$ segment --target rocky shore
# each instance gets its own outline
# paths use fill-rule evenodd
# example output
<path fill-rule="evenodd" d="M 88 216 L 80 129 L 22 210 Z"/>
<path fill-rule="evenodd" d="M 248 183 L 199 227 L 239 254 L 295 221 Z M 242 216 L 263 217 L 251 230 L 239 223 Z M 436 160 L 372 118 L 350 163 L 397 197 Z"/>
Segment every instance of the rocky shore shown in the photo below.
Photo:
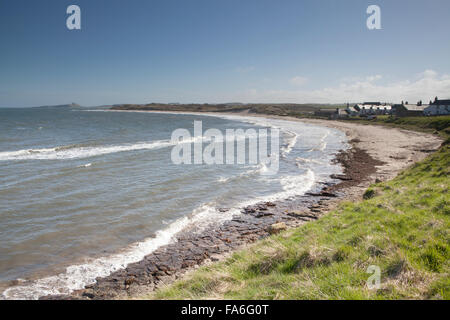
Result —
<path fill-rule="evenodd" d="M 175 242 L 161 247 L 145 257 L 142 261 L 130 264 L 125 268 L 106 277 L 97 279 L 96 283 L 74 292 L 70 295 L 41 297 L 41 299 L 123 299 L 139 297 L 151 292 L 156 288 L 169 284 L 185 274 L 201 265 L 222 259 L 235 250 L 277 232 L 315 220 L 332 209 L 342 200 L 359 200 L 366 189 L 371 183 L 391 179 L 401 170 L 421 159 L 440 146 L 441 140 L 437 137 L 427 134 L 367 125 L 321 120 L 300 119 L 274 116 L 285 120 L 302 121 L 343 130 L 347 135 L 352 147 L 346 151 L 342 151 L 337 154 L 335 160 L 343 166 L 344 171 L 342 175 L 331 176 L 331 182 L 323 182 L 319 188 L 303 196 L 276 202 L 264 202 L 244 208 L 241 214 L 219 226 L 212 227 L 199 233 L 185 232 L 178 234 Z M 222 208 L 223 213 L 228 208 Z"/>
<path fill-rule="evenodd" d="M 228 253 L 250 243 L 286 229 L 317 219 L 332 208 L 346 196 L 345 188 L 358 185 L 364 180 L 376 172 L 376 166 L 383 163 L 372 158 L 363 150 L 354 147 L 349 150 L 340 152 L 336 157 L 335 161 L 340 163 L 344 169 L 344 174 L 331 177 L 333 182 L 325 183 L 315 192 L 311 192 L 299 197 L 276 202 L 262 202 L 252 206 L 245 207 L 241 214 L 219 226 L 212 227 L 198 234 L 187 231 L 177 235 L 175 242 L 161 247 L 145 257 L 142 261 L 128 265 L 125 269 L 116 272 L 104 278 L 98 278 L 96 283 L 69 295 L 49 296 L 40 299 L 121 299 L 140 296 L 152 291 L 160 286 L 171 283 L 188 271 L 208 262 L 220 260 Z M 227 212 L 228 208 L 221 208 L 220 211 Z"/>

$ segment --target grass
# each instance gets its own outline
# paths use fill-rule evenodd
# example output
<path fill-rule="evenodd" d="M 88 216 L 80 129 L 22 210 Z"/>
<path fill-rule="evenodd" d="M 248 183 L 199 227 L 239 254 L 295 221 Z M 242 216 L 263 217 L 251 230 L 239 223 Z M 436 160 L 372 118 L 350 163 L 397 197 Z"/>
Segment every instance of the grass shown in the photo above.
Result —
<path fill-rule="evenodd" d="M 401 173 L 393 180 L 372 185 L 365 193 L 361 202 L 344 202 L 335 210 L 318 220 L 260 241 L 246 249 L 237 252 L 224 261 L 200 268 L 186 277 L 144 298 L 151 299 L 446 299 L 450 299 L 450 199 L 449 195 L 450 145 L 444 144 L 439 151 Z M 417 125 L 432 128 L 448 139 L 448 125 L 440 125 L 431 118 L 432 124 L 419 119 L 405 120 L 410 126 L 412 121 L 418 121 Z M 371 274 L 366 272 L 370 266 L 377 266 L 381 272 L 381 283 L 379 289 L 370 289 L 367 282 Z"/>
<path fill-rule="evenodd" d="M 356 117 L 343 121 L 352 121 L 366 124 L 370 124 L 381 125 L 425 132 L 437 134 L 447 139 L 447 143 L 449 142 L 450 130 L 450 116 L 417 117 L 405 117 L 377 116 L 377 118 L 372 120 L 366 120 L 362 118 Z"/>

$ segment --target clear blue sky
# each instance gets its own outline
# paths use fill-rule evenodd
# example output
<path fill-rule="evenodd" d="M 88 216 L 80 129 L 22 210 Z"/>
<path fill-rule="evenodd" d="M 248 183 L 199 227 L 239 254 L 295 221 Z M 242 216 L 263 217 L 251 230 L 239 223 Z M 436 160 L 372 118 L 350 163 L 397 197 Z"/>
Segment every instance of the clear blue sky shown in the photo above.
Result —
<path fill-rule="evenodd" d="M 0 0 L 0 107 L 18 107 L 59 104 L 75 102 L 88 106 L 121 103 L 172 102 L 341 102 L 366 98 L 382 100 L 428 98 L 434 95 L 450 94 L 450 1 L 446 0 L 344 0 L 190 0 L 186 1 L 160 0 L 38 0 Z M 73 3 L 81 7 L 82 31 L 69 31 L 66 27 L 66 8 Z M 382 30 L 368 30 L 366 26 L 366 9 L 371 3 L 381 6 Z"/>

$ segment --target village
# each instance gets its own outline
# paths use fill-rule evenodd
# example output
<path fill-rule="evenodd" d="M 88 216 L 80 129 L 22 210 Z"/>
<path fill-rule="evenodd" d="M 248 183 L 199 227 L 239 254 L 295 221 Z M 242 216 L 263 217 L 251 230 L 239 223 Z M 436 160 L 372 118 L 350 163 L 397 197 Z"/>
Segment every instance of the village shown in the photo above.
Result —
<path fill-rule="evenodd" d="M 315 112 L 314 115 L 320 117 L 326 117 L 334 119 L 358 117 L 372 119 L 382 115 L 386 115 L 398 117 L 432 116 L 441 116 L 450 114 L 450 99 L 441 100 L 436 97 L 434 101 L 430 101 L 429 104 L 425 104 L 421 101 L 419 101 L 415 104 L 411 104 L 407 101 L 403 101 L 399 104 L 393 104 L 377 102 L 366 102 L 359 104 L 351 106 L 348 102 L 346 108 L 326 109 L 321 109 Z"/>

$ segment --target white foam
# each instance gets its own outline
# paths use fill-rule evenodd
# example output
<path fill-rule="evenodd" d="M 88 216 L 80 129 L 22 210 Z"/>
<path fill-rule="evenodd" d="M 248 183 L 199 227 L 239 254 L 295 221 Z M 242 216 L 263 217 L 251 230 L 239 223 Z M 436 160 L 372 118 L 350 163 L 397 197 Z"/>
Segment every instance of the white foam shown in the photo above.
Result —
<path fill-rule="evenodd" d="M 71 146 L 73 145 L 65 146 L 60 146 L 52 148 L 32 149 L 0 152 L 0 161 L 21 160 L 59 160 L 74 159 L 87 158 L 102 155 L 121 152 L 132 151 L 158 149 L 173 146 L 179 143 L 191 143 L 196 141 L 200 138 L 193 137 L 192 139 L 178 142 L 173 142 L 169 140 L 163 140 L 148 142 L 139 142 L 131 144 L 89 147 Z"/>
<path fill-rule="evenodd" d="M 277 193 L 273 195 L 273 199 L 270 201 L 281 200 L 291 198 L 295 196 L 302 195 L 304 194 L 314 186 L 316 179 L 314 172 L 310 169 L 308 169 L 305 174 L 296 176 L 286 176 L 281 178 L 280 182 L 284 190 L 284 191 Z"/>
<path fill-rule="evenodd" d="M 227 177 L 218 177 L 220 178 L 216 181 L 220 183 L 225 183 L 235 179 L 237 179 L 249 176 L 258 174 L 262 174 L 268 171 L 269 170 L 266 164 L 265 163 L 261 163 L 258 165 L 252 166 L 252 167 L 257 169 L 251 169 L 243 172 L 235 176 Z"/>
<path fill-rule="evenodd" d="M 212 203 L 205 204 L 196 209 L 190 216 L 181 218 L 171 223 L 164 229 L 156 232 L 156 236 L 134 244 L 116 254 L 91 260 L 83 264 L 70 266 L 61 274 L 32 281 L 21 282 L 18 286 L 9 288 L 3 292 L 3 297 L 7 299 L 35 299 L 46 295 L 69 294 L 75 290 L 83 289 L 86 285 L 95 283 L 96 277 L 105 277 L 118 270 L 126 268 L 128 264 L 139 261 L 159 247 L 175 241 L 175 235 L 185 229 L 191 227 L 199 232 L 213 223 L 219 223 L 231 219 L 233 215 L 241 213 L 239 209 L 263 201 L 272 201 L 283 200 L 295 196 L 302 195 L 313 187 L 316 181 L 316 177 L 313 171 L 309 169 L 304 174 L 293 176 L 283 176 L 279 180 L 283 190 L 271 195 L 254 198 L 240 204 L 225 213 L 219 212 Z M 161 141 L 147 142 L 126 145 L 95 147 L 55 148 L 32 150 L 23 150 L 8 152 L 0 152 L 0 160 L 43 159 L 61 159 L 82 158 L 109 153 L 136 150 L 161 148 L 173 145 L 170 141 L 162 140 Z M 273 121 L 263 118 L 236 116 L 210 115 L 212 116 L 248 122 L 269 127 L 275 127 Z M 293 132 L 295 134 L 288 142 L 284 151 L 288 153 L 294 148 L 298 137 L 297 133 Z M 253 174 L 266 169 L 262 164 L 255 169 L 246 171 L 242 174 Z M 235 177 L 218 179 L 223 183 Z M 328 133 L 321 139 L 324 143 Z M 281 123 L 291 123 L 285 120 Z M 295 126 L 300 125 L 296 121 Z"/>
<path fill-rule="evenodd" d="M 211 138 L 199 136 L 200 137 L 192 137 L 191 139 L 183 140 L 177 142 L 169 140 L 162 140 L 147 142 L 139 142 L 130 144 L 101 146 L 93 146 L 73 145 L 59 146 L 52 148 L 29 149 L 14 151 L 8 151 L 0 152 L 0 161 L 23 160 L 56 160 L 79 159 L 121 152 L 158 149 L 174 146 L 177 144 L 188 143 L 192 143 L 201 141 L 205 142 L 212 142 Z M 219 138 L 215 140 L 216 142 L 233 141 L 237 141 L 249 139 L 257 139 L 259 136 L 252 136 L 248 137 L 245 135 L 227 137 L 221 139 Z M 266 134 L 260 134 L 259 138 L 265 138 Z"/>
<path fill-rule="evenodd" d="M 266 196 L 256 197 L 250 200 L 240 203 L 238 207 L 243 208 L 247 206 L 253 205 L 260 202 L 273 201 L 278 201 L 288 199 L 297 196 L 303 195 L 313 187 L 317 181 L 315 174 L 312 170 L 308 169 L 304 174 L 292 176 L 285 176 L 280 178 L 279 180 L 282 187 L 283 191 L 277 192 Z"/>
<path fill-rule="evenodd" d="M 88 163 L 83 165 L 77 166 L 80 168 L 84 168 L 82 167 L 87 168 L 92 166 L 92 163 Z"/>
<path fill-rule="evenodd" d="M 128 264 L 141 261 L 146 256 L 161 246 L 177 241 L 174 236 L 179 232 L 188 227 L 192 227 L 195 232 L 200 232 L 213 223 L 219 223 L 231 219 L 233 215 L 239 213 L 239 209 L 232 209 L 225 213 L 220 212 L 215 208 L 213 204 L 204 204 L 193 211 L 190 216 L 181 218 L 172 223 L 166 228 L 156 232 L 156 236 L 134 244 L 119 253 L 104 257 L 98 258 L 82 264 L 69 266 L 64 273 L 32 281 L 27 281 L 17 286 L 6 289 L 3 293 L 3 299 L 37 299 L 42 296 L 51 295 L 69 294 L 74 291 L 82 289 L 87 285 L 95 283 L 97 277 L 105 277 L 118 270 L 126 268 Z"/>
<path fill-rule="evenodd" d="M 315 164 L 324 165 L 325 163 L 321 161 L 315 159 L 311 159 L 300 157 L 296 157 L 295 161 L 296 160 L 297 161 L 296 165 L 300 168 L 302 168 L 302 164 L 307 163 L 311 163 Z"/>
<path fill-rule="evenodd" d="M 213 203 L 205 204 L 194 210 L 191 216 L 181 218 L 172 223 L 166 228 L 156 232 L 156 236 L 134 244 L 119 253 L 104 257 L 98 258 L 83 264 L 69 266 L 64 273 L 32 281 L 28 281 L 17 286 L 6 289 L 3 293 L 4 299 L 37 299 L 42 296 L 51 295 L 69 294 L 74 291 L 82 289 L 87 285 L 94 284 L 97 277 L 105 277 L 118 270 L 126 268 L 128 264 L 140 261 L 147 255 L 162 246 L 176 241 L 175 235 L 186 228 L 192 228 L 194 232 L 200 232 L 212 224 L 222 223 L 240 212 L 241 208 L 263 201 L 276 201 L 303 194 L 311 188 L 315 182 L 314 173 L 309 169 L 305 174 L 297 176 L 287 176 L 280 179 L 283 191 L 267 196 L 255 198 L 240 204 L 224 213 L 217 210 Z"/>
<path fill-rule="evenodd" d="M 324 135 L 320 140 L 319 144 L 316 146 L 310 149 L 308 152 L 317 151 L 324 151 L 326 149 L 327 145 L 327 144 L 326 140 L 330 133 L 330 131 L 327 131 Z"/>
<path fill-rule="evenodd" d="M 158 141 L 154 142 L 146 143 L 145 142 L 126 145 L 107 146 L 95 147 L 85 147 L 68 149 L 60 148 L 60 147 L 44 149 L 35 149 L 14 151 L 4 152 L 0 152 L 0 161 L 15 160 L 61 160 L 70 159 L 87 158 L 107 154 L 127 151 L 146 150 L 167 147 L 173 145 L 168 141 Z"/>
<path fill-rule="evenodd" d="M 290 131 L 286 131 L 287 134 L 292 138 L 288 139 L 287 145 L 283 146 L 282 150 L 282 156 L 286 157 L 292 150 L 295 146 L 297 142 L 298 136 L 298 134 L 294 132 Z"/>

